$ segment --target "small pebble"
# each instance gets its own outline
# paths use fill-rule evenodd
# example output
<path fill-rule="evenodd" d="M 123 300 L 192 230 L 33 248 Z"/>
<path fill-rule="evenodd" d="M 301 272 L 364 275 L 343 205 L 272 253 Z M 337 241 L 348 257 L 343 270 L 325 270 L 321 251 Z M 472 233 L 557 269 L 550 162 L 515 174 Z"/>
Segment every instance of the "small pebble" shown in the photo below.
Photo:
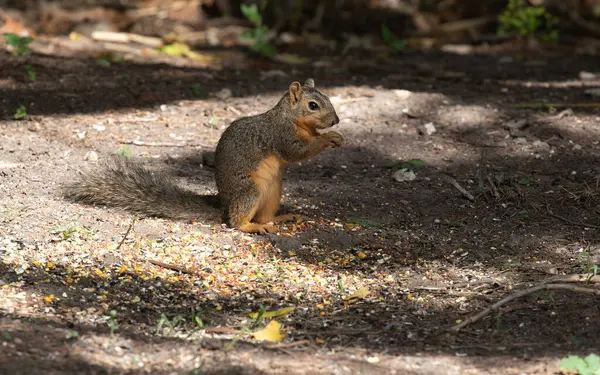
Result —
<path fill-rule="evenodd" d="M 397 171 L 392 175 L 393 179 L 399 182 L 410 181 L 411 181 L 415 180 L 416 176 L 414 172 L 405 168 L 404 168 Z"/>
<path fill-rule="evenodd" d="M 89 151 L 85 154 L 84 159 L 85 161 L 96 162 L 98 159 L 98 154 L 94 151 Z"/>
<path fill-rule="evenodd" d="M 412 92 L 407 90 L 393 90 L 394 94 L 400 99 L 405 99 L 409 98 L 412 94 Z"/>

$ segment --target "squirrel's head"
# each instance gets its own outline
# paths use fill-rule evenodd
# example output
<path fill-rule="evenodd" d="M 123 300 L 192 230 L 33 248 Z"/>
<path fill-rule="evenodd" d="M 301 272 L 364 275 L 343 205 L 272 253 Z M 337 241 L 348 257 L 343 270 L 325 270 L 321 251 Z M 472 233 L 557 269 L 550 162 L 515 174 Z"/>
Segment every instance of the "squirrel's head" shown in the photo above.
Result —
<path fill-rule="evenodd" d="M 299 82 L 293 82 L 289 87 L 289 102 L 293 112 L 297 115 L 297 119 L 306 125 L 318 129 L 324 129 L 335 125 L 340 121 L 332 104 L 327 96 L 321 93 L 315 88 L 315 84 L 313 78 L 308 78 L 302 87 Z"/>

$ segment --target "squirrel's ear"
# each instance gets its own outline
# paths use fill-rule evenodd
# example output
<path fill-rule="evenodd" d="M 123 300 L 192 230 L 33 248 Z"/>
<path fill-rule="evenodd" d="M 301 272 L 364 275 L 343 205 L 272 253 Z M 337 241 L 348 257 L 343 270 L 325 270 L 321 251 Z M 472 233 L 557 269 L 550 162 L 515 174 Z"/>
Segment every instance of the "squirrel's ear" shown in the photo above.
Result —
<path fill-rule="evenodd" d="M 305 84 L 304 84 L 306 87 L 313 88 L 315 87 L 315 83 L 313 78 L 308 78 L 305 82 Z"/>
<path fill-rule="evenodd" d="M 301 86 L 299 82 L 293 82 L 289 87 L 289 89 L 290 101 L 292 105 L 296 104 L 301 99 L 303 92 Z"/>

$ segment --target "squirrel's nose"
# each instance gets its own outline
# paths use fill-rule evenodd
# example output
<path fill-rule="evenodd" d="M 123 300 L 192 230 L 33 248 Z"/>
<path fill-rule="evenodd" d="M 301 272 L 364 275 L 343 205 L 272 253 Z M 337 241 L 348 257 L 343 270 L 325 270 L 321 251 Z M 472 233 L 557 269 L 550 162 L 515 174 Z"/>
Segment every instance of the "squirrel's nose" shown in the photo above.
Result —
<path fill-rule="evenodd" d="M 340 121 L 338 116 L 336 115 L 338 114 L 336 114 L 332 123 L 332 125 L 338 124 L 339 122 Z"/>

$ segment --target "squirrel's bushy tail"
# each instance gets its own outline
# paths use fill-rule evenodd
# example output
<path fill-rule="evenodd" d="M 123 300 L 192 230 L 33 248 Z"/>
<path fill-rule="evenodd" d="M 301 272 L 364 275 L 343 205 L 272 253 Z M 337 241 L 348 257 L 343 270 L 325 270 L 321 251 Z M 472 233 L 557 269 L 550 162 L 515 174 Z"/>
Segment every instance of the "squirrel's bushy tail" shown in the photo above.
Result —
<path fill-rule="evenodd" d="M 90 172 L 83 175 L 76 181 L 63 186 L 63 196 L 69 200 L 81 203 L 103 205 L 117 207 L 137 214 L 176 219 L 213 219 L 219 216 L 219 203 L 216 195 L 200 195 L 182 188 L 171 181 L 169 176 L 151 171 L 140 164 L 121 157 L 112 157 Z"/>

